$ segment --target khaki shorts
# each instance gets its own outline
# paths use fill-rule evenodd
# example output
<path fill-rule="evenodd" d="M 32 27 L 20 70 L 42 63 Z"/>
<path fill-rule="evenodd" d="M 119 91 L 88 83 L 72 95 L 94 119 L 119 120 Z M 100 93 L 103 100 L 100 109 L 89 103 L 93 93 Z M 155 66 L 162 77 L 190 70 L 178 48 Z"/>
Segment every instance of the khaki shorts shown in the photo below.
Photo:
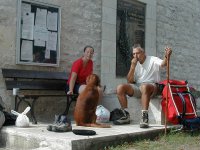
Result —
<path fill-rule="evenodd" d="M 138 98 L 142 97 L 141 96 L 141 89 L 140 91 L 141 83 L 140 85 L 138 84 L 130 84 L 132 87 L 134 91 L 134 96 Z M 151 96 L 152 97 L 156 97 L 154 96 L 158 95 L 158 89 L 157 84 L 153 83 L 142 83 L 145 84 L 152 84 L 154 86 L 154 90 Z"/>

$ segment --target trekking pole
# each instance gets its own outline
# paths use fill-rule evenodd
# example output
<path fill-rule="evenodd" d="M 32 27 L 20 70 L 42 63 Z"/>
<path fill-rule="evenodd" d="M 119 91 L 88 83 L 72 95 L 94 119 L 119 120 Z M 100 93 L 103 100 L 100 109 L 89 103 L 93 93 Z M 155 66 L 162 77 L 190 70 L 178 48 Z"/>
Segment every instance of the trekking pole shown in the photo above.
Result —
<path fill-rule="evenodd" d="M 165 118 L 165 136 L 167 133 L 167 123 L 168 109 L 168 100 L 169 86 L 169 70 L 170 72 L 169 67 L 170 69 L 169 64 L 169 57 L 167 54 L 167 85 L 166 98 L 166 106 L 165 110 L 166 108 L 165 113 L 166 111 Z"/>

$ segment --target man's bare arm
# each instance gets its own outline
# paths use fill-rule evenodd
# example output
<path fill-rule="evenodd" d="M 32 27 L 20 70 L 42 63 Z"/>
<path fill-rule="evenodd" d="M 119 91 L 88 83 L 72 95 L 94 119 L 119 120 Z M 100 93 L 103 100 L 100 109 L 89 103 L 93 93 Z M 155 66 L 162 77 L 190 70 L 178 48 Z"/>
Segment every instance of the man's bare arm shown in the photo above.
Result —
<path fill-rule="evenodd" d="M 137 63 L 137 59 L 135 58 L 133 58 L 131 62 L 130 70 L 129 71 L 127 77 L 127 82 L 130 83 L 134 83 L 135 81 L 134 80 L 134 76 L 135 68 Z"/>

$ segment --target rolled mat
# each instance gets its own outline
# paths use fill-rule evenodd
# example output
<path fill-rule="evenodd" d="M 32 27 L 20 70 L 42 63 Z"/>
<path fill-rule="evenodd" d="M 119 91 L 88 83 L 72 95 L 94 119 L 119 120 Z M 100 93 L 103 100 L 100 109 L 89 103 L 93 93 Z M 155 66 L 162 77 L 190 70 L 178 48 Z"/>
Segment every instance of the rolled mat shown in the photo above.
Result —
<path fill-rule="evenodd" d="M 92 135 L 96 135 L 96 132 L 92 130 L 88 130 L 78 129 L 73 129 L 72 132 L 77 135 L 86 135 L 84 136 Z"/>

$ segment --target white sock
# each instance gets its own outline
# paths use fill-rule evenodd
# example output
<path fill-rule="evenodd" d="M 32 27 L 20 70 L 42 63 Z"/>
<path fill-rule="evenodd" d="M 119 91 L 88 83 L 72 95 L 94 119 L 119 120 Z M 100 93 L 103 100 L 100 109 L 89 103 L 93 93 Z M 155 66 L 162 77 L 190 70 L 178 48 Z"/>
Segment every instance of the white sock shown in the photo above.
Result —
<path fill-rule="evenodd" d="M 147 112 L 148 114 L 148 110 L 142 110 L 142 114 L 143 112 Z"/>
<path fill-rule="evenodd" d="M 128 108 L 123 109 L 128 112 Z"/>

